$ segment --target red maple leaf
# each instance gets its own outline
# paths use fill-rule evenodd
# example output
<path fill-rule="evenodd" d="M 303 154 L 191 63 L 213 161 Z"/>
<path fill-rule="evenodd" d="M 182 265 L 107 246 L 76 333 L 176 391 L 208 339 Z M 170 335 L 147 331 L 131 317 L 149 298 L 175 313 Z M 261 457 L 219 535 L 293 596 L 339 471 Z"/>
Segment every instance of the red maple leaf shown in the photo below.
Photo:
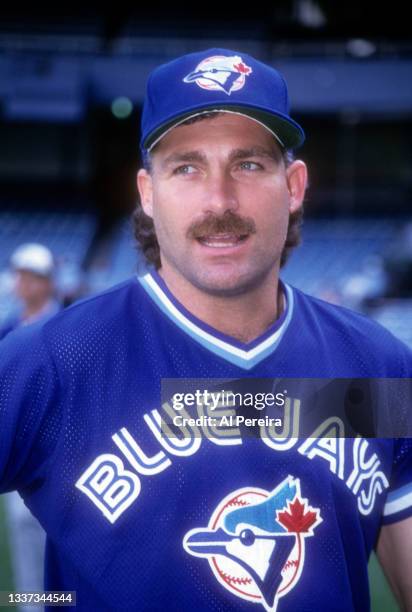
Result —
<path fill-rule="evenodd" d="M 251 71 L 250 67 L 247 66 L 243 63 L 241 62 L 236 65 L 234 65 L 234 68 L 239 72 L 243 74 L 249 74 Z"/>
<path fill-rule="evenodd" d="M 296 497 L 293 503 L 289 502 L 287 511 L 277 512 L 277 520 L 290 532 L 297 533 L 308 532 L 310 528 L 318 519 L 318 511 L 306 511 L 306 503 L 302 504 L 297 497 Z"/>

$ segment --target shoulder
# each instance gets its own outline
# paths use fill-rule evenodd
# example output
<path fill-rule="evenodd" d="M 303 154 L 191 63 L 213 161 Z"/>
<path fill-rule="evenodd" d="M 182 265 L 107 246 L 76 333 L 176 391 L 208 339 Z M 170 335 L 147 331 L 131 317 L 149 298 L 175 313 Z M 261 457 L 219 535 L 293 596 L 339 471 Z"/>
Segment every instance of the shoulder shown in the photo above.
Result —
<path fill-rule="evenodd" d="M 97 312 L 104 317 L 110 317 L 112 313 L 119 309 L 132 297 L 134 293 L 139 291 L 139 284 L 136 277 L 132 276 L 126 280 L 105 290 L 82 299 L 78 300 L 66 308 L 60 311 L 57 315 L 52 318 L 54 322 L 70 317 L 83 316 L 89 313 Z"/>
<path fill-rule="evenodd" d="M 0 327 L 0 341 L 4 338 L 11 332 L 18 327 L 19 323 L 19 319 L 16 317 L 9 317 Z"/>
<path fill-rule="evenodd" d="M 125 327 L 128 317 L 128 311 L 138 310 L 133 305 L 134 300 L 138 304 L 141 298 L 138 284 L 133 277 L 124 282 L 96 295 L 83 299 L 60 311 L 52 317 L 18 329 L 9 334 L 1 343 L 1 357 L 0 361 L 9 360 L 15 355 L 24 360 L 25 353 L 29 352 L 33 354 L 47 354 L 55 358 L 64 357 L 69 359 L 74 350 L 81 351 L 83 346 L 90 350 L 97 350 L 103 339 L 107 342 L 118 334 L 121 327 Z"/>
<path fill-rule="evenodd" d="M 140 302 L 139 286 L 134 276 L 127 280 L 104 291 L 80 300 L 61 311 L 43 325 L 44 332 L 47 337 L 52 337 L 56 334 L 66 333 L 66 339 L 81 334 L 86 337 L 107 326 L 114 322 L 120 323 L 126 315 L 126 311 L 133 308 L 134 304 Z"/>
<path fill-rule="evenodd" d="M 317 322 L 329 331 L 335 331 L 346 335 L 355 334 L 359 334 L 363 339 L 387 342 L 405 346 L 397 339 L 384 327 L 364 314 L 354 311 L 342 306 L 333 304 L 307 294 L 294 287 L 292 287 L 296 310 L 301 317 L 313 323 Z"/>
<path fill-rule="evenodd" d="M 373 374 L 364 374 L 371 376 L 412 376 L 412 353 L 411 349 L 380 324 L 364 315 L 344 307 L 332 304 L 304 293 L 296 288 L 292 288 L 294 300 L 294 314 L 299 327 L 306 330 L 310 329 L 317 337 L 317 343 L 327 345 L 334 351 L 337 359 L 343 353 L 354 361 L 358 359 L 366 364 L 370 363 Z"/>

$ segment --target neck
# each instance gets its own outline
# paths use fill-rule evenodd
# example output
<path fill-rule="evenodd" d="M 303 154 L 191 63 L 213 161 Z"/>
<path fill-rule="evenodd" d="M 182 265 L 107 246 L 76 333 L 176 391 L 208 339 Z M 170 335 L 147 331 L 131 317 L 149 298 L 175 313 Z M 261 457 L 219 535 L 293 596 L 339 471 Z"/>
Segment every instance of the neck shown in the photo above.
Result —
<path fill-rule="evenodd" d="M 278 283 L 278 271 L 273 271 L 269 277 L 260 285 L 240 295 L 221 296 L 207 293 L 192 285 L 187 281 L 177 278 L 162 267 L 159 272 L 169 289 L 180 303 L 195 316 L 218 331 L 247 344 L 263 334 L 281 315 L 283 310 L 283 295 Z"/>
<path fill-rule="evenodd" d="M 23 319 L 27 319 L 33 317 L 34 317 L 42 312 L 50 302 L 50 297 L 45 300 L 44 299 L 37 301 L 38 300 L 31 301 L 26 303 L 25 308 L 23 314 Z"/>

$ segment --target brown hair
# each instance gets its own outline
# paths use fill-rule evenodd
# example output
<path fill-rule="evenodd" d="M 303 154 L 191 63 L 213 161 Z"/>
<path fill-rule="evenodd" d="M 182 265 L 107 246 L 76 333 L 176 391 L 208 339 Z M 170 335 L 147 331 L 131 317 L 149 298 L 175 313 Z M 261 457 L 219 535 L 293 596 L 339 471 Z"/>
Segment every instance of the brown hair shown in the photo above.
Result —
<path fill-rule="evenodd" d="M 160 268 L 161 264 L 159 247 L 152 218 L 145 214 L 141 205 L 140 200 L 138 200 L 136 208 L 132 216 L 132 221 L 134 236 L 148 264 L 154 265 L 156 269 Z M 294 248 L 300 244 L 301 240 L 301 228 L 303 221 L 303 207 L 295 212 L 290 214 L 287 235 L 280 262 L 281 267 L 285 264 Z M 213 118 L 220 113 L 214 112 L 208 112 L 189 119 L 184 122 L 184 126 L 201 120 Z M 291 164 L 294 158 L 292 152 L 288 150 L 282 150 L 283 159 L 286 167 Z M 150 173 L 151 171 L 151 156 L 147 152 L 143 161 L 145 169 Z"/>

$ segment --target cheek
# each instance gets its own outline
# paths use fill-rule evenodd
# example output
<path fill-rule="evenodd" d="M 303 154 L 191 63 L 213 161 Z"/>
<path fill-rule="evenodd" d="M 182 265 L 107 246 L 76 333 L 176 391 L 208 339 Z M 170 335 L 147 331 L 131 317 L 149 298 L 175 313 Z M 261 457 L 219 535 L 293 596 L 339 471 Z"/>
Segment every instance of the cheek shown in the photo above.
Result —
<path fill-rule="evenodd" d="M 37 291 L 41 292 L 43 295 L 48 293 L 49 291 L 49 284 L 46 282 L 41 281 L 37 286 Z"/>
<path fill-rule="evenodd" d="M 153 211 L 153 220 L 157 237 L 160 243 L 165 240 L 169 241 L 173 241 L 175 237 L 181 234 L 185 227 L 184 222 L 185 219 L 178 205 L 171 201 L 164 203 L 154 202 Z"/>
<path fill-rule="evenodd" d="M 42 285 L 38 283 L 34 280 L 31 280 L 26 283 L 24 288 L 27 293 L 36 293 L 41 291 L 42 289 Z"/>
<path fill-rule="evenodd" d="M 166 235 L 180 234 L 185 233 L 193 218 L 193 203 L 197 200 L 189 195 L 187 188 L 183 193 L 182 188 L 178 189 L 168 187 L 167 189 L 157 189 L 153 195 L 153 219 L 156 231 Z"/>
<path fill-rule="evenodd" d="M 277 234 L 282 234 L 286 231 L 290 214 L 289 207 L 289 194 L 283 190 L 282 192 L 274 194 L 272 190 L 267 189 L 264 197 L 258 198 L 254 196 L 256 203 L 253 216 L 263 232 L 275 232 Z"/>
<path fill-rule="evenodd" d="M 19 277 L 15 279 L 15 287 L 19 289 L 19 290 L 23 290 L 27 287 L 29 286 L 28 280 L 24 278 Z"/>

